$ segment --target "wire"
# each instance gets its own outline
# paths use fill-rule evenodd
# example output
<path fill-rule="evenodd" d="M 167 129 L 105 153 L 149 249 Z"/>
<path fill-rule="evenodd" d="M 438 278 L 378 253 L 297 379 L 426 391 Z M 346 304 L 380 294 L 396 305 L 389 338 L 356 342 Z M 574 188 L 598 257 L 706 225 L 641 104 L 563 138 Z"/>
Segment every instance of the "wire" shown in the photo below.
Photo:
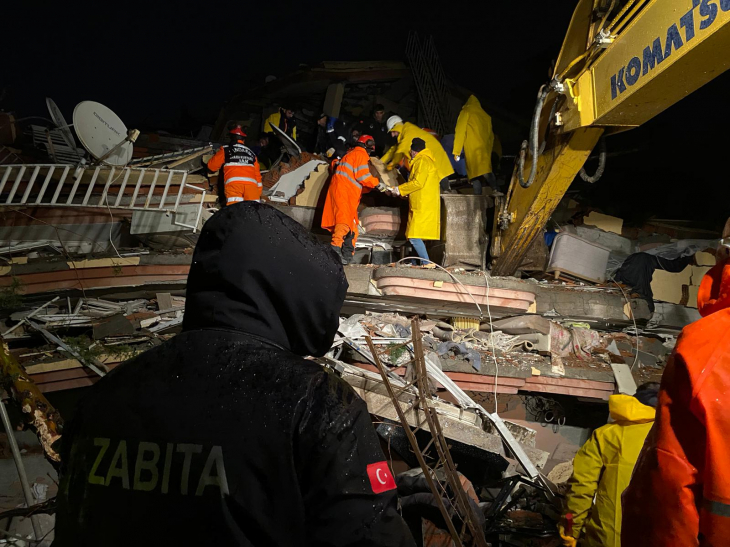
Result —
<path fill-rule="evenodd" d="M 627 296 L 620 284 L 616 281 L 614 277 L 611 277 L 611 281 L 620 289 L 628 305 L 629 310 L 634 326 L 634 334 L 636 345 L 636 352 L 635 356 L 634 361 L 630 368 L 633 372 L 634 367 L 638 361 L 639 353 L 639 336 L 638 329 L 633 310 L 630 301 Z"/>
<path fill-rule="evenodd" d="M 84 298 L 87 298 L 84 287 L 75 262 L 66 248 L 60 236 L 59 230 L 64 230 L 74 234 L 75 232 L 61 228 L 37 218 L 23 211 L 17 209 L 11 208 L 12 210 L 53 228 L 56 232 L 57 238 L 63 250 L 63 253 L 67 260 L 73 264 L 75 273 L 79 286 Z"/>
<path fill-rule="evenodd" d="M 420 260 L 423 262 L 429 263 L 442 270 L 450 276 L 453 280 L 457 282 L 472 299 L 479 312 L 479 318 L 483 320 L 483 313 L 476 299 L 470 291 L 450 272 L 438 264 L 428 259 L 424 259 L 420 257 L 408 257 L 399 260 L 395 264 L 399 264 L 407 260 Z"/>
<path fill-rule="evenodd" d="M 494 414 L 498 416 L 498 389 L 499 367 L 496 357 L 496 349 L 494 343 L 494 333 L 491 313 L 489 301 L 490 289 L 487 273 L 483 271 L 487 289 L 487 310 L 489 318 L 490 332 L 490 340 L 492 347 L 492 356 L 495 364 L 494 387 L 495 409 Z"/>

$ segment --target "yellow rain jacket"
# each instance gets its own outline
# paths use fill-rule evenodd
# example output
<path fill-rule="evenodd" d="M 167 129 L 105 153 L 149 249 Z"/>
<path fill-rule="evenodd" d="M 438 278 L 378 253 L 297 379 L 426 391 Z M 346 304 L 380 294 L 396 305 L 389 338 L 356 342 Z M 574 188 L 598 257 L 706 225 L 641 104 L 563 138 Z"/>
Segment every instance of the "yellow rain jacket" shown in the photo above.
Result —
<path fill-rule="evenodd" d="M 628 485 L 643 444 L 655 420 L 655 409 L 640 402 L 634 397 L 626 395 L 612 395 L 609 399 L 609 412 L 615 423 L 610 423 L 597 429 L 575 457 L 573 475 L 569 481 L 570 491 L 567 497 L 565 513 L 573 513 L 573 525 L 572 536 L 580 541 L 580 547 L 621 547 L 621 495 Z"/>
<path fill-rule="evenodd" d="M 413 159 L 408 183 L 399 186 L 400 196 L 409 196 L 409 215 L 406 233 L 406 237 L 427 240 L 440 240 L 440 177 L 432 151 L 428 147 L 416 155 Z"/>
<path fill-rule="evenodd" d="M 271 128 L 269 124 L 270 123 L 277 127 L 280 127 L 281 118 L 282 114 L 279 110 L 269 116 L 263 123 L 263 132 L 266 133 L 273 134 L 274 132 Z M 290 135 L 292 139 L 296 141 L 297 135 L 297 130 L 295 125 L 292 130 Z M 286 133 L 289 134 L 289 132 Z"/>
<path fill-rule="evenodd" d="M 448 156 L 442 145 L 434 136 L 420 128 L 417 125 L 407 122 L 403 124 L 398 124 L 393 127 L 392 131 L 399 131 L 397 144 L 389 149 L 382 157 L 381 159 L 386 166 L 393 167 L 397 166 L 404 157 L 408 159 L 413 139 L 418 137 L 424 140 L 426 144 L 426 149 L 431 151 L 433 160 L 435 161 L 439 177 L 439 181 L 454 173 L 454 169 Z"/>
<path fill-rule="evenodd" d="M 491 118 L 482 108 L 478 99 L 472 94 L 463 106 L 458 118 L 455 130 L 455 136 L 452 154 L 455 156 L 460 155 L 463 148 L 467 171 L 467 175 L 470 180 L 492 172 L 492 166 L 491 157 L 494 141 Z"/>

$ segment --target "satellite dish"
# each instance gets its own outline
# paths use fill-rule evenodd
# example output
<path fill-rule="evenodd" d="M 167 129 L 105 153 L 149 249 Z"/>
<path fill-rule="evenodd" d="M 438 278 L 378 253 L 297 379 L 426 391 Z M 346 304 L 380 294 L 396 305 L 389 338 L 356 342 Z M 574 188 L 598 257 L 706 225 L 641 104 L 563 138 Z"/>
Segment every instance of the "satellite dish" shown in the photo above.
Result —
<path fill-rule="evenodd" d="M 301 154 L 301 149 L 296 142 L 277 126 L 270 122 L 268 123 L 274 132 L 279 138 L 282 144 L 290 156 L 297 156 Z"/>
<path fill-rule="evenodd" d="M 98 102 L 90 101 L 83 101 L 75 107 L 73 115 L 74 128 L 81 143 L 91 156 L 109 165 L 116 166 L 124 166 L 132 159 L 133 145 L 128 140 L 128 132 L 127 128 L 118 116 L 108 108 Z"/>
<path fill-rule="evenodd" d="M 62 137 L 69 148 L 75 152 L 77 156 L 79 156 L 77 149 L 75 140 L 69 126 L 60 110 L 54 101 L 50 98 L 46 98 L 46 102 L 49 113 L 52 120 L 59 130 L 60 130 Z"/>

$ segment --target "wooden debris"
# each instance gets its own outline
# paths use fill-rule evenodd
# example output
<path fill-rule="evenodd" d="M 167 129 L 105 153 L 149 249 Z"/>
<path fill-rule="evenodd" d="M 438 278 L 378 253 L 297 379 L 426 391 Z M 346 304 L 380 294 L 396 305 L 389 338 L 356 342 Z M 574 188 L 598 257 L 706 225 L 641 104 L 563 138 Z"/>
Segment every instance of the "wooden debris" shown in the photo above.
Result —
<path fill-rule="evenodd" d="M 10 353 L 7 344 L 3 341 L 0 351 L 0 381 L 6 390 L 20 405 L 22 412 L 28 416 L 30 423 L 35 429 L 41 444 L 48 458 L 55 462 L 60 462 L 60 456 L 53 447 L 54 443 L 60 439 L 63 423 L 59 413 L 42 394 L 38 388 Z"/>

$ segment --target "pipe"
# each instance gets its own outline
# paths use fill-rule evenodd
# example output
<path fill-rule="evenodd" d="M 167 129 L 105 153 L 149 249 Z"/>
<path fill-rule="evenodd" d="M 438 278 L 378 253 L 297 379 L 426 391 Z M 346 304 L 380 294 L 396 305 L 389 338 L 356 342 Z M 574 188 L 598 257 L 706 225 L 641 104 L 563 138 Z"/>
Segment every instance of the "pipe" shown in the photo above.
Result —
<path fill-rule="evenodd" d="M 0 415 L 5 430 L 7 434 L 8 441 L 18 473 L 22 488 L 27 507 L 31 507 L 35 505 L 35 501 L 22 460 L 21 454 L 10 421 L 5 403 L 0 400 Z M 30 517 L 36 540 L 40 541 L 43 537 L 42 531 L 38 519 L 38 515 L 31 515 Z"/>
<path fill-rule="evenodd" d="M 536 173 L 539 145 L 538 138 L 539 126 L 541 114 L 545 100 L 549 91 L 549 86 L 543 85 L 540 89 L 535 107 L 531 124 L 530 134 L 529 138 L 530 142 L 523 141 L 518 162 L 518 178 L 520 185 L 524 188 L 530 187 L 534 181 Z M 527 147 L 529 146 L 532 162 L 529 176 L 527 180 L 524 179 L 524 165 Z"/>
<path fill-rule="evenodd" d="M 590 183 L 594 183 L 598 181 L 601 177 L 604 171 L 606 163 L 607 152 L 605 140 L 605 136 L 600 140 L 599 163 L 598 167 L 593 176 L 589 176 L 585 170 L 584 166 L 579 173 L 582 180 Z"/>

